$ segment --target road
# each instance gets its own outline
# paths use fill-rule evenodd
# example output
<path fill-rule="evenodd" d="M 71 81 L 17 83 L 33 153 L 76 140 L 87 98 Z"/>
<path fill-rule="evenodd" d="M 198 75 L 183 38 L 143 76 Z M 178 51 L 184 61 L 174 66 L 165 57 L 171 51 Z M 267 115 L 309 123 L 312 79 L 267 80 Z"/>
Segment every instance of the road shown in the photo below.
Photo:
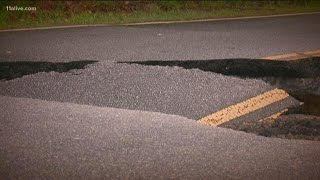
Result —
<path fill-rule="evenodd" d="M 268 18 L 207 22 L 203 22 L 180 24 L 171 24 L 136 26 L 97 27 L 62 29 L 28 31 L 16 32 L 6 32 L 0 33 L 0 57 L 1 61 L 10 61 L 14 60 L 25 61 L 67 61 L 90 60 L 106 61 L 175 60 L 194 60 L 228 58 L 254 58 L 291 52 L 311 50 L 319 48 L 319 35 L 320 26 L 318 22 L 320 14 L 313 15 Z M 12 54 L 7 54 L 5 50 L 10 50 Z"/>
<path fill-rule="evenodd" d="M 51 178 L 56 179 L 83 178 L 102 179 L 236 179 L 293 179 L 317 179 L 320 175 L 319 169 L 320 149 L 320 142 L 286 140 L 261 137 L 228 129 L 205 126 L 183 117 L 158 113 L 126 110 L 65 103 L 49 102 L 40 100 L 0 97 L 0 102 L 6 104 L 1 106 L 1 127 L 6 127 L 1 129 L 0 166 L 2 179 L 12 178 L 35 179 Z"/>
<path fill-rule="evenodd" d="M 318 14 L 296 16 L 189 23 L 134 26 L 113 26 L 6 32 L 0 32 L 0 68 L 15 67 L 14 74 L 0 80 L 1 128 L 0 166 L 2 177 L 43 177 L 50 176 L 54 178 L 73 177 L 98 177 L 144 179 L 154 178 L 209 179 L 215 178 L 224 179 L 249 178 L 265 179 L 289 177 L 303 179 L 317 179 L 320 175 L 320 142 L 266 138 L 222 128 L 209 127 L 196 123 L 197 119 L 216 111 L 278 87 L 262 79 L 223 75 L 219 73 L 203 71 L 195 66 L 192 70 L 176 66 L 166 66 L 119 63 L 124 62 L 158 60 L 162 61 L 171 60 L 179 61 L 190 60 L 215 60 L 231 58 L 235 61 L 245 58 L 255 59 L 262 56 L 319 49 L 320 45 Z M 301 102 L 290 96 L 284 100 L 273 104 L 262 110 L 241 118 L 252 119 L 259 119 Z"/>

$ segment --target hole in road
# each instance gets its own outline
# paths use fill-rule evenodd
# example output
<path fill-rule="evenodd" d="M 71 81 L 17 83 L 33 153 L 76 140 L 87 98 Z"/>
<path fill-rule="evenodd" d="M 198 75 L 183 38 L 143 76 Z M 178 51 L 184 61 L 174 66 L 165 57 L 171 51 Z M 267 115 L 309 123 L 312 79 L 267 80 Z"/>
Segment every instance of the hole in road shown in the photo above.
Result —
<path fill-rule="evenodd" d="M 124 62 L 118 62 L 120 63 L 137 64 L 151 66 L 176 66 L 188 69 L 199 69 L 205 71 L 223 74 L 223 75 L 234 76 L 242 78 L 255 78 L 260 79 L 272 85 L 283 89 L 292 96 L 299 100 L 304 102 L 304 105 L 300 107 L 294 107 L 282 116 L 281 116 L 276 119 L 268 119 L 262 122 L 253 122 L 232 128 L 234 129 L 257 134 L 269 137 L 277 137 L 301 139 L 320 140 L 320 57 L 314 57 L 291 61 L 276 61 L 257 59 L 231 59 L 209 60 L 172 61 L 146 61 Z"/>
<path fill-rule="evenodd" d="M 223 74 L 223 75 L 234 76 L 242 78 L 258 78 L 272 85 L 283 89 L 292 96 L 301 101 L 303 101 L 308 95 L 316 96 L 320 95 L 319 89 L 320 85 L 320 57 L 312 57 L 314 58 L 309 58 L 292 61 L 276 61 L 257 59 L 238 59 L 204 60 L 176 61 L 145 61 L 123 62 L 117 62 L 119 63 L 138 64 L 150 66 L 176 66 L 188 69 L 199 69 L 205 71 Z"/>
<path fill-rule="evenodd" d="M 290 78 L 309 78 L 316 77 L 320 76 L 320 57 L 316 57 L 312 58 L 304 59 L 292 61 L 276 61 L 257 59 L 227 59 L 205 60 L 199 60 L 177 61 L 144 61 L 122 62 L 117 62 L 120 63 L 137 64 L 155 66 L 176 66 L 181 67 L 187 69 L 192 69 L 194 68 L 206 71 L 224 74 L 225 75 L 230 75 L 247 78 L 271 77 Z"/>
<path fill-rule="evenodd" d="M 10 80 L 24 76 L 41 72 L 48 72 L 53 71 L 61 73 L 76 69 L 84 69 L 88 64 L 92 64 L 98 61 L 83 60 L 85 61 L 75 61 L 62 63 L 42 62 L 23 61 L 19 62 L 15 61 L 16 62 L 0 62 L 0 80 Z"/>

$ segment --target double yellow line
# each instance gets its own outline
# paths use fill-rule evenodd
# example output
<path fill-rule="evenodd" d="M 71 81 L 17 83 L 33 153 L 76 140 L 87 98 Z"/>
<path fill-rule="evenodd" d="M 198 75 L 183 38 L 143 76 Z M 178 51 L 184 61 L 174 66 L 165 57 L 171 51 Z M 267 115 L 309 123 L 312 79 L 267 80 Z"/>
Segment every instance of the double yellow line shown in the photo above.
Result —
<path fill-rule="evenodd" d="M 277 88 L 272 90 L 268 91 L 244 101 L 228 107 L 216 112 L 202 118 L 198 120 L 199 123 L 212 126 L 217 126 L 240 117 L 257 110 L 289 97 L 290 95 L 283 90 Z M 320 56 L 320 50 L 315 50 L 313 51 L 308 51 L 300 53 L 294 53 L 279 55 L 263 57 L 259 59 L 272 60 L 288 60 L 286 61 L 294 60 L 311 57 Z M 289 109 L 285 109 L 267 118 L 276 118 L 288 110 Z"/>
<path fill-rule="evenodd" d="M 234 105 L 228 107 L 210 115 L 203 118 L 199 120 L 199 123 L 215 126 L 220 125 L 231 120 L 247 114 L 262 108 L 278 101 L 280 101 L 290 96 L 284 90 L 278 89 L 273 89 L 257 96 L 244 101 Z"/>

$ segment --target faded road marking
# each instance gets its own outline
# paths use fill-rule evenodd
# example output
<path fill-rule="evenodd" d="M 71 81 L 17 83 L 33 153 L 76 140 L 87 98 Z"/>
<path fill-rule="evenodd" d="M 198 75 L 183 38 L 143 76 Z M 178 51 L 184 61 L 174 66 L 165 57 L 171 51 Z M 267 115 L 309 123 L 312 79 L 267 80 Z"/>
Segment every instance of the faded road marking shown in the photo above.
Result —
<path fill-rule="evenodd" d="M 289 109 L 285 109 L 268 117 L 264 118 L 258 121 L 260 122 L 270 119 L 276 119 L 280 116 L 289 111 Z M 301 106 L 305 103 L 301 102 L 300 105 Z"/>
<path fill-rule="evenodd" d="M 312 51 L 298 52 L 286 54 L 270 56 L 262 57 L 258 59 L 275 60 L 288 60 L 288 61 L 292 60 L 296 60 L 298 59 L 311 57 L 320 56 L 320 50 L 314 50 Z"/>
<path fill-rule="evenodd" d="M 273 56 L 269 56 L 260 58 L 260 59 L 275 60 L 283 59 L 287 58 L 291 58 L 299 56 L 299 54 L 297 53 L 291 53 L 289 54 L 277 55 Z"/>
<path fill-rule="evenodd" d="M 319 55 L 320 54 L 320 50 L 316 50 L 312 51 L 307 51 L 302 54 L 308 55 L 312 55 L 311 56 L 315 55 Z"/>
<path fill-rule="evenodd" d="M 281 111 L 270 116 L 260 120 L 258 121 L 260 122 L 270 119 L 275 119 L 282 115 L 283 114 L 289 111 L 287 110 L 289 109 L 285 109 Z"/>
<path fill-rule="evenodd" d="M 171 24 L 183 23 L 204 22 L 220 21 L 237 20 L 252 19 L 263 18 L 267 18 L 282 17 L 291 16 L 315 14 L 319 14 L 320 12 L 308 12 L 304 13 L 296 13 L 284 14 L 272 15 L 258 16 L 238 17 L 221 18 L 209 19 L 190 20 L 166 21 L 151 22 L 133 23 L 121 24 L 119 25 L 126 26 L 135 26 L 144 25 Z M 74 25 L 58 26 L 40 27 L 30 28 L 10 29 L 6 29 L 0 30 L 0 34 L 2 32 L 25 31 L 36 30 L 59 29 L 75 28 L 92 27 L 99 27 L 112 26 L 116 26 L 118 25 L 110 24 L 89 24 L 85 25 Z"/>
<path fill-rule="evenodd" d="M 234 119 L 259 109 L 286 98 L 289 97 L 289 93 L 288 95 L 284 90 L 275 88 L 277 89 L 275 89 L 271 90 L 257 96 L 244 101 L 234 105 L 228 107 L 210 115 L 198 120 L 199 123 L 208 125 L 213 126 L 217 126 Z"/>

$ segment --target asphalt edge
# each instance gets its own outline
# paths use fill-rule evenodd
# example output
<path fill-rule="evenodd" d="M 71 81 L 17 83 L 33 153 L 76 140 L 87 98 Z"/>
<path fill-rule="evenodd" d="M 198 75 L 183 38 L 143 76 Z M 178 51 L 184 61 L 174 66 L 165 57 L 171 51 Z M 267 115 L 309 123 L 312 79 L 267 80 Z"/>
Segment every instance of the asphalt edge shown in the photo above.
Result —
<path fill-rule="evenodd" d="M 135 26 L 146 25 L 167 24 L 178 24 L 183 23 L 204 22 L 223 21 L 236 20 L 251 19 L 270 18 L 277 17 L 296 16 L 303 15 L 320 14 L 320 12 L 308 12 L 304 13 L 298 13 L 280 14 L 274 15 L 254 16 L 240 17 L 220 18 L 192 20 L 171 21 L 162 21 L 146 22 L 136 23 L 116 24 L 99 24 L 81 25 L 77 25 L 57 26 L 42 27 L 30 28 L 8 29 L 0 30 L 0 34 L 2 32 L 10 32 L 25 31 L 40 30 L 61 29 L 77 28 L 88 27 L 98 27 L 119 26 Z"/>

